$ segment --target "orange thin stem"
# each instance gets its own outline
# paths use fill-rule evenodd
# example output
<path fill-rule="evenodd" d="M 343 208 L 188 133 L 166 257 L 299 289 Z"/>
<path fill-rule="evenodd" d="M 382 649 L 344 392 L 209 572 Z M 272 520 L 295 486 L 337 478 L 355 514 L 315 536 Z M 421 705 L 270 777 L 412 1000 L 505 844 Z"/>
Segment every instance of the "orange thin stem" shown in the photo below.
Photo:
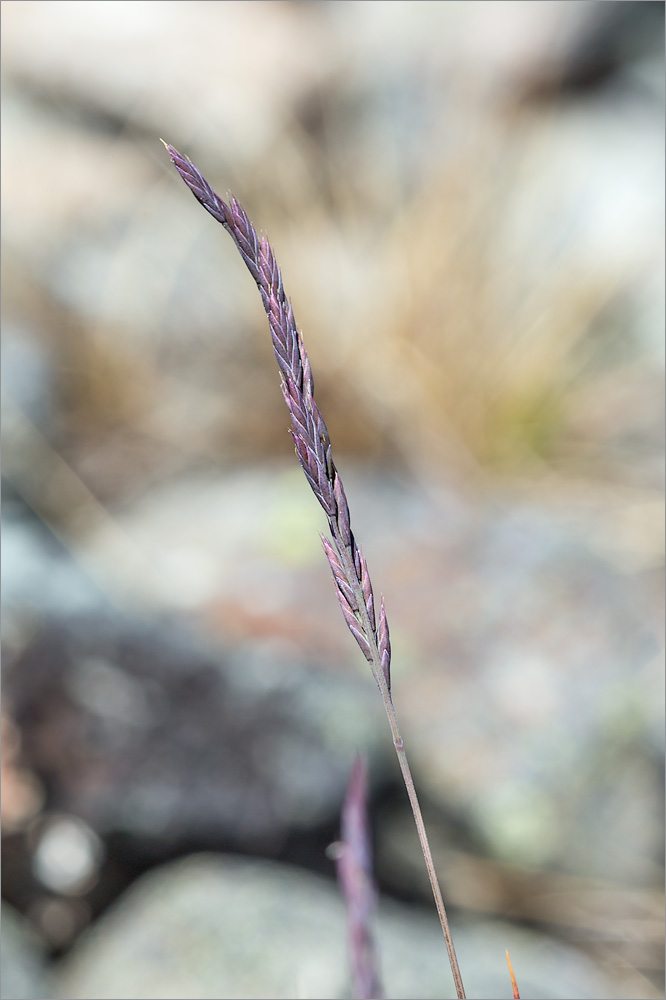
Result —
<path fill-rule="evenodd" d="M 514 1000 L 520 1000 L 520 996 L 513 968 L 508 949 L 506 949 L 506 958 L 507 962 L 512 985 L 513 995 Z"/>

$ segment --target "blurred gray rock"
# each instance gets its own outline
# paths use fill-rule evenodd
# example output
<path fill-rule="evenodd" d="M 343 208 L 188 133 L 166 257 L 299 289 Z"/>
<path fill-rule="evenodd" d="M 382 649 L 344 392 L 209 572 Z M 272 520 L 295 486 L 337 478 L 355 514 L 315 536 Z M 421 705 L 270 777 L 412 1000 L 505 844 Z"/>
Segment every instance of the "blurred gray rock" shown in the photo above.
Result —
<path fill-rule="evenodd" d="M 268 640 L 230 652 L 201 646 L 183 629 L 163 621 L 130 622 L 109 611 L 37 626 L 22 650 L 6 657 L 5 695 L 8 707 L 21 731 L 23 760 L 49 788 L 48 808 L 81 817 L 99 834 L 124 832 L 146 842 L 171 848 L 190 838 L 197 844 L 228 843 L 247 849 L 277 850 L 288 832 L 312 828 L 336 819 L 355 751 L 362 748 L 375 762 L 382 740 L 381 707 L 372 690 L 356 678 L 318 668 L 287 641 Z"/>
<path fill-rule="evenodd" d="M 32 1000 L 53 996 L 52 987 L 49 983 L 43 947 L 30 927 L 10 906 L 3 901 L 2 906 L 2 947 L 0 955 L 1 984 L 0 995 L 3 1000 Z"/>
<path fill-rule="evenodd" d="M 2 504 L 3 538 L 1 562 L 3 581 L 4 639 L 12 645 L 12 634 L 15 629 L 21 630 L 21 621 L 27 618 L 40 620 L 54 616 L 66 616 L 99 610 L 106 603 L 104 594 L 67 549 L 49 530 L 45 525 L 30 515 L 18 501 L 7 499 Z"/>
<path fill-rule="evenodd" d="M 547 506 L 546 502 L 471 498 L 440 487 L 428 490 L 392 476 L 344 470 L 356 534 L 368 559 L 375 588 L 385 594 L 393 645 L 393 694 L 420 787 L 444 813 L 464 821 L 491 854 L 505 861 L 559 867 L 585 876 L 644 882 L 660 859 L 662 830 L 660 767 L 663 725 L 656 595 L 649 577 L 631 574 L 618 537 L 592 509 Z M 124 510 L 118 522 L 154 572 L 155 579 L 127 577 L 127 589 L 175 614 L 185 608 L 203 631 L 234 637 L 251 646 L 260 637 L 291 641 L 306 659 L 318 648 L 331 664 L 349 662 L 370 697 L 375 694 L 363 661 L 341 620 L 316 534 L 323 518 L 298 470 L 270 466 L 229 473 L 220 478 L 186 480 L 154 492 Z M 102 533 L 89 539 L 87 557 L 111 571 L 116 562 L 113 542 Z"/>
<path fill-rule="evenodd" d="M 286 865 L 228 857 L 199 855 L 165 867 L 144 877 L 88 932 L 56 972 L 59 996 L 70 998 L 133 998 L 235 998 L 349 998 L 344 909 L 335 884 Z M 469 996 L 495 998 L 511 994 L 503 949 L 510 949 L 523 997 L 562 1000 L 569 998 L 611 998 L 619 995 L 588 960 L 572 949 L 505 923 L 483 923 L 453 928 L 458 955 Z M 382 905 L 377 925 L 377 946 L 387 998 L 438 998 L 454 995 L 444 944 L 435 913 L 425 914 L 400 904 Z"/>
<path fill-rule="evenodd" d="M 14 405 L 18 406 L 26 417 L 45 434 L 52 433 L 57 411 L 54 382 L 54 363 L 52 355 L 32 329 L 8 323 L 3 335 L 1 351 L 2 366 L 1 375 L 3 409 L 5 400 L 10 397 Z"/>

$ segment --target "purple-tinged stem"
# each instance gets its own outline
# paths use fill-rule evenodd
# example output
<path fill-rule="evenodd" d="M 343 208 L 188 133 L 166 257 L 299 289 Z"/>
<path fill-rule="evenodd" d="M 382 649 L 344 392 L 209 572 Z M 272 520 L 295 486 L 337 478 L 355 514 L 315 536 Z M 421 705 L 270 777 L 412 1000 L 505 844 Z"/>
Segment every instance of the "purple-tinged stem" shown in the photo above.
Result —
<path fill-rule="evenodd" d="M 371 925 L 376 903 L 376 891 L 372 875 L 371 847 L 367 805 L 367 766 L 365 760 L 357 755 L 354 762 L 342 811 L 340 842 L 334 845 L 338 874 L 346 906 L 351 976 L 356 1000 L 380 1000 L 383 994 L 380 983 Z"/>

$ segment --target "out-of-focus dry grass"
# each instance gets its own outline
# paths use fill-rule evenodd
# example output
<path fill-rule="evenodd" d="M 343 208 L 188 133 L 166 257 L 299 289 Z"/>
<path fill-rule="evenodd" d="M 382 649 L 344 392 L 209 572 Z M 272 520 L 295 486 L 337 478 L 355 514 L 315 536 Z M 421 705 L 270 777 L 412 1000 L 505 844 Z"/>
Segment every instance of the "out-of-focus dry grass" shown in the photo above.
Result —
<path fill-rule="evenodd" d="M 474 31 L 487 31 L 480 14 L 416 24 L 405 14 L 406 63 L 389 74 L 366 25 L 358 51 L 347 49 L 336 16 L 284 5 L 260 5 L 271 26 L 309 59 L 278 91 L 239 90 L 237 103 L 258 102 L 235 126 L 255 155 L 225 139 L 224 124 L 234 103 L 229 91 L 244 79 L 238 44 L 259 56 L 267 30 L 239 4 L 219 5 L 142 5 L 164 38 L 157 52 L 123 50 L 133 35 L 127 5 L 113 18 L 118 39 L 108 38 L 93 73 L 90 59 L 110 15 L 59 4 L 74 37 L 61 50 L 38 20 L 52 17 L 44 4 L 6 4 L 5 9 L 5 317 L 10 343 L 15 324 L 41 345 L 50 359 L 56 412 L 47 436 L 101 497 L 134 493 L 144 477 L 198 462 L 246 460 L 287 448 L 272 365 L 257 304 L 216 231 L 177 190 L 156 140 L 158 128 L 198 160 L 223 191 L 231 186 L 274 241 L 314 359 L 321 397 L 340 452 L 400 461 L 430 477 L 456 475 L 475 483 L 500 475 L 558 492 L 574 482 L 605 496 L 617 486 L 626 502 L 652 512 L 658 493 L 650 451 L 658 422 L 660 370 L 635 325 L 656 268 L 660 230 L 621 233 L 612 201 L 628 193 L 586 148 L 586 124 L 602 148 L 635 135 L 630 108 L 614 118 L 598 94 L 529 102 L 535 68 L 519 62 L 491 88 L 479 82 L 479 66 L 443 62 L 457 40 L 474 55 Z M 178 31 L 231 33 L 237 42 L 232 63 L 223 60 L 224 87 L 205 58 L 179 52 L 177 75 L 168 51 Z M 602 211 L 588 212 L 579 174 L 588 162 L 591 194 L 602 189 Z M 194 88 L 186 73 L 199 74 L 199 100 L 191 109 L 198 126 L 183 128 L 184 110 Z M 224 94 L 228 105 L 202 125 L 208 90 Z M 434 60 L 425 34 L 429 26 L 443 35 L 442 65 Z M 139 82 L 132 89 L 113 53 L 125 51 Z M 513 25 L 539 53 L 540 32 L 516 19 Z M 599 255 L 604 225 L 617 230 L 616 245 Z M 327 16 L 332 20 L 327 59 L 316 60 L 322 49 Z M 284 64 L 262 68 L 267 87 Z M 76 57 L 76 31 L 91 41 Z M 418 69 L 419 46 L 431 61 Z"/>

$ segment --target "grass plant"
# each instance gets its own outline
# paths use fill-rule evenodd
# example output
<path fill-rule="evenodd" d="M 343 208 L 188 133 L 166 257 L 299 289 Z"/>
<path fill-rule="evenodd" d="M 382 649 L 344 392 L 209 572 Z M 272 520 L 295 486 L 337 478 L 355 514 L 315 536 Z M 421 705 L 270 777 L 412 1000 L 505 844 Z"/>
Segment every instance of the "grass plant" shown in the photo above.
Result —
<path fill-rule="evenodd" d="M 367 563 L 351 529 L 350 513 L 343 485 L 333 460 L 329 434 L 314 396 L 314 382 L 308 357 L 294 317 L 293 308 L 285 293 L 281 273 L 268 240 L 257 232 L 240 204 L 232 197 L 227 205 L 215 192 L 195 165 L 171 146 L 164 144 L 179 174 L 199 202 L 229 233 L 257 285 L 268 320 L 274 351 L 280 372 L 283 396 L 291 417 L 291 434 L 302 469 L 328 520 L 332 539 L 322 536 L 322 543 L 331 568 L 341 609 L 347 625 L 369 664 L 381 695 L 414 819 L 446 945 L 457 996 L 464 999 L 465 992 L 447 916 L 419 803 L 391 695 L 391 650 L 387 617 L 382 596 L 377 611 Z"/>

